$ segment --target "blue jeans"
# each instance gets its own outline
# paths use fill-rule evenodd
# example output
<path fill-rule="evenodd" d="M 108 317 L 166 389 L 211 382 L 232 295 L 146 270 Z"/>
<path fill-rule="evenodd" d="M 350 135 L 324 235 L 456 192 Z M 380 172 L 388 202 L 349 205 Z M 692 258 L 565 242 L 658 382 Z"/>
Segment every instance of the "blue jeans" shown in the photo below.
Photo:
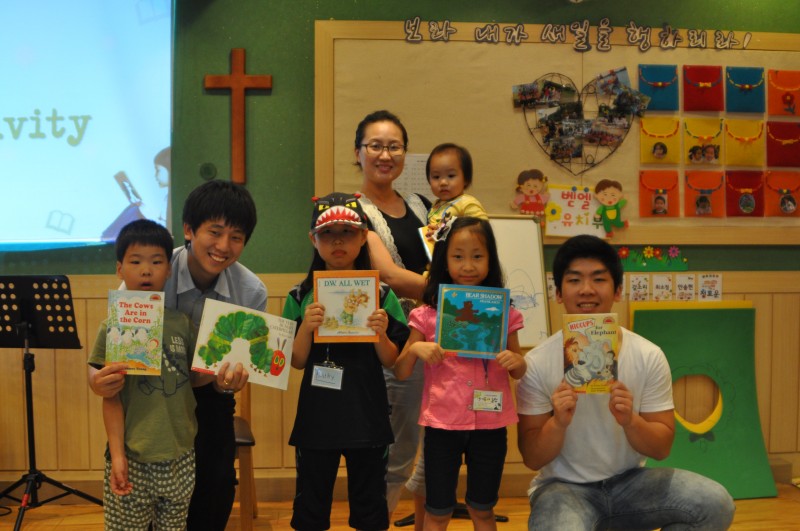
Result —
<path fill-rule="evenodd" d="M 650 530 L 660 528 L 664 531 L 693 530 L 727 530 L 732 521 L 735 508 L 732 498 L 721 484 L 698 474 L 684 470 L 665 468 L 636 468 L 602 481 L 582 484 L 554 481 L 537 488 L 530 497 L 531 513 L 528 526 L 529 531 L 556 530 Z"/>

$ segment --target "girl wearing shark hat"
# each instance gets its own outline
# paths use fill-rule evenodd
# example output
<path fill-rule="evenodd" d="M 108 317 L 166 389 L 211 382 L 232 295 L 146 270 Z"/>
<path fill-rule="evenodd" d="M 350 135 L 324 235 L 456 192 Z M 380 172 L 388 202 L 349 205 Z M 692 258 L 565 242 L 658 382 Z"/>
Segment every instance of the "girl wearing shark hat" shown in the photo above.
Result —
<path fill-rule="evenodd" d="M 284 317 L 295 320 L 298 324 L 292 355 L 292 367 L 304 370 L 294 426 L 288 443 L 296 448 L 296 488 L 291 525 L 294 529 L 329 529 L 333 490 L 341 456 L 345 457 L 348 480 L 348 497 L 350 504 L 349 526 L 363 530 L 381 530 L 390 527 L 386 498 L 386 471 L 389 445 L 394 441 L 389 418 L 389 407 L 382 367 L 392 367 L 409 334 L 399 301 L 388 285 L 381 283 L 379 308 L 368 317 L 366 324 L 378 334 L 378 343 L 348 342 L 320 343 L 314 342 L 314 331 L 324 323 L 324 305 L 313 301 L 313 272 L 319 270 L 370 270 L 366 217 L 358 202 L 358 194 L 333 193 L 322 198 L 315 198 L 309 237 L 315 250 L 307 277 L 289 292 L 283 312 Z"/>

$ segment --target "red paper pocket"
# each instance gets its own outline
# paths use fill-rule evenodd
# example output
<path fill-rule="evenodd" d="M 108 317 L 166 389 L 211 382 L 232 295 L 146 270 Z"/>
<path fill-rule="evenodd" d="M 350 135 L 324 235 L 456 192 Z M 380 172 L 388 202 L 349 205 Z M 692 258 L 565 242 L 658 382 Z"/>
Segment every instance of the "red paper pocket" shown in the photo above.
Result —
<path fill-rule="evenodd" d="M 724 111 L 724 88 L 722 70 L 722 66 L 711 66 L 685 65 L 683 66 L 684 111 Z"/>
<path fill-rule="evenodd" d="M 726 212 L 728 217 L 764 217 L 764 174 L 760 171 L 727 171 L 726 176 L 727 189 L 726 198 Z"/>
<path fill-rule="evenodd" d="M 778 171 L 767 171 L 765 177 L 765 212 L 766 216 L 786 217 L 800 217 L 800 209 L 798 209 L 798 201 L 800 201 L 800 172 Z"/>
<path fill-rule="evenodd" d="M 640 217 L 679 217 L 679 209 L 678 172 L 674 170 L 641 170 L 639 184 L 639 211 Z"/>
<path fill-rule="evenodd" d="M 684 216 L 689 217 L 713 217 L 720 218 L 725 216 L 725 199 L 724 178 L 722 171 L 711 171 L 687 170 L 685 174 L 684 207 Z"/>
<path fill-rule="evenodd" d="M 793 167 L 800 166 L 800 122 L 785 122 L 769 121 L 767 124 L 767 166 L 772 167 Z"/>

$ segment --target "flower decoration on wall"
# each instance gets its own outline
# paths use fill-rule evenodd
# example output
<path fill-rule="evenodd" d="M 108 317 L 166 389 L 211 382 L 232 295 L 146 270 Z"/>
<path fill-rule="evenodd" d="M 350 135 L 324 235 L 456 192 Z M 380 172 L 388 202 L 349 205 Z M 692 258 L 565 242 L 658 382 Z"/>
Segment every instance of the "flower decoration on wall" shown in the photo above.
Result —
<path fill-rule="evenodd" d="M 557 221 L 561 219 L 562 212 L 562 208 L 560 204 L 554 203 L 548 203 L 546 213 L 546 220 L 549 222 Z"/>
<path fill-rule="evenodd" d="M 662 246 L 648 245 L 639 250 L 626 246 L 619 247 L 617 251 L 623 265 L 624 271 L 629 272 L 654 272 L 677 271 L 688 271 L 688 258 L 684 257 L 679 247 L 674 245 L 668 246 Z"/>
<path fill-rule="evenodd" d="M 785 111 L 790 112 L 788 113 L 795 114 L 795 99 L 793 94 L 789 93 L 785 93 L 782 98 L 782 101 L 785 106 Z"/>

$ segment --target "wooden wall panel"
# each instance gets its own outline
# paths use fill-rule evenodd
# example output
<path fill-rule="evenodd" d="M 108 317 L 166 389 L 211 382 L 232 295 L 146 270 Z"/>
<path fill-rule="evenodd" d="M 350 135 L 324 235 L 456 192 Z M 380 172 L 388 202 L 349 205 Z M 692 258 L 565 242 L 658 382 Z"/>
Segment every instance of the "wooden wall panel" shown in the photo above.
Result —
<path fill-rule="evenodd" d="M 87 352 L 90 347 L 83 339 L 81 349 L 73 350 L 55 350 L 55 384 L 56 396 L 55 405 L 56 411 L 58 454 L 58 468 L 65 470 L 87 470 L 90 466 L 90 457 L 88 445 L 70 444 L 66 441 L 87 440 L 89 428 L 88 387 L 76 388 L 75 382 L 85 381 Z M 76 323 L 86 324 L 86 300 L 75 301 L 74 308 Z"/>
<path fill-rule="evenodd" d="M 88 449 L 90 460 L 90 469 L 102 471 L 105 463 L 104 453 L 107 439 L 103 423 L 102 410 L 102 399 L 90 391 L 86 382 L 88 366 L 84 363 L 83 376 L 81 380 L 84 384 L 87 394 L 88 424 Z M 96 340 L 100 324 L 107 316 L 107 301 L 105 297 L 87 300 L 87 319 L 82 328 L 84 332 L 86 353 L 85 360 L 87 360 Z"/>
<path fill-rule="evenodd" d="M 800 297 L 794 294 L 781 294 L 774 295 L 772 331 L 773 349 L 771 395 L 771 425 L 768 452 L 798 452 L 798 381 L 800 366 L 800 341 L 798 341 L 798 324 L 800 324 Z"/>
<path fill-rule="evenodd" d="M 4 368 L 0 373 L 0 385 L 3 407 L 0 407 L 0 434 L 0 470 L 10 470 L 21 471 L 27 468 L 26 438 L 23 357 L 21 349 L 0 349 L 0 355 Z"/>
<path fill-rule="evenodd" d="M 254 467 L 259 468 L 281 468 L 283 464 L 283 449 L 288 439 L 288 434 L 285 438 L 283 429 L 274 429 L 280 426 L 283 414 L 283 402 L 285 393 L 278 389 L 255 385 L 251 384 L 251 424 L 256 442 L 254 449 Z M 292 370 L 288 366 L 285 370 Z"/>
<path fill-rule="evenodd" d="M 56 386 L 55 351 L 51 349 L 38 349 L 33 351 L 35 358 L 35 369 L 32 379 L 34 422 L 34 432 L 36 451 L 37 467 L 41 470 L 55 470 L 59 468 L 58 461 L 58 437 L 56 407 Z M 68 440 L 63 443 L 69 444 Z"/>

